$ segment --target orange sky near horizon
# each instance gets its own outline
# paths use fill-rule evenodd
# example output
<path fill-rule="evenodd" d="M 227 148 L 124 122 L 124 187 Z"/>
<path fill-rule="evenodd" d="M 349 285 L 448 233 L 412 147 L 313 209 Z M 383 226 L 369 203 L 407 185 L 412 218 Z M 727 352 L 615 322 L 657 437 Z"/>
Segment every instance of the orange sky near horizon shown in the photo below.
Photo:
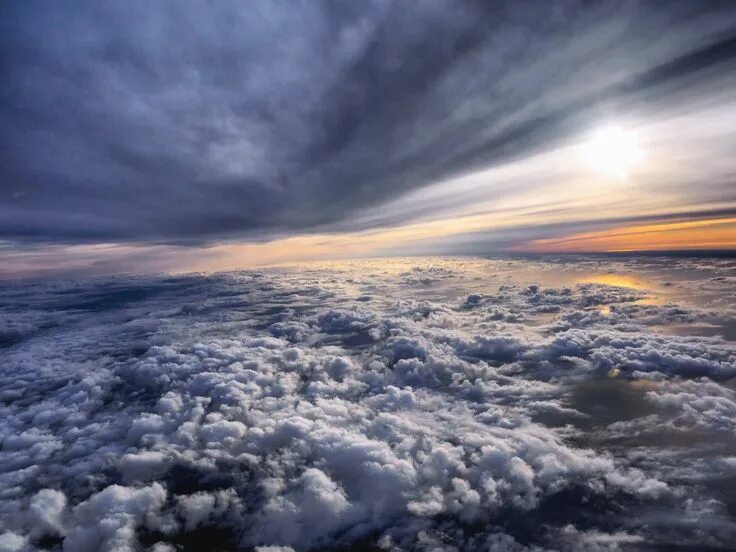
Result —
<path fill-rule="evenodd" d="M 736 217 L 709 219 L 615 227 L 607 230 L 574 234 L 565 237 L 533 240 L 512 248 L 513 252 L 621 252 L 712 249 L 736 249 Z"/>

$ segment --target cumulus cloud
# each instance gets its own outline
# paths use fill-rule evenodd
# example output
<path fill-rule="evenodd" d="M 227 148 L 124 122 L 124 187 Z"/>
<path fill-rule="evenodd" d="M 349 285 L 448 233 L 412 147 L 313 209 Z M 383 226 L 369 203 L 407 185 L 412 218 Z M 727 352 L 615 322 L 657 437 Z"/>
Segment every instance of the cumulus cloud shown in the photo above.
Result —
<path fill-rule="evenodd" d="M 55 319 L 55 324 L 29 323 L 21 338 L 0 351 L 0 550 L 174 550 L 203 538 L 230 548 L 293 551 L 370 545 L 385 550 L 610 550 L 671 544 L 672 524 L 680 543 L 697 544 L 708 522 L 712 546 L 726 546 L 736 534 L 727 514 L 733 497 L 718 484 L 734 461 L 733 421 L 736 399 L 730 386 L 735 364 L 732 344 L 722 337 L 667 334 L 661 327 L 703 317 L 725 324 L 734 321 L 728 280 L 711 280 L 713 272 L 733 271 L 732 261 L 699 261 L 702 275 L 692 278 L 693 261 L 665 262 L 583 258 L 574 270 L 554 259 L 529 261 L 432 259 L 370 262 L 222 274 L 43 284 L 32 295 L 11 286 L 0 290 L 3 316 L 21 328 L 27 304 L 37 320 Z M 647 290 L 581 282 L 589 272 L 636 272 L 652 284 Z M 662 283 L 683 276 L 684 293 Z M 720 309 L 706 302 L 716 290 L 722 299 Z M 646 304 L 663 293 L 669 294 L 665 305 Z M 688 439 L 697 439 L 708 448 L 682 447 Z"/>

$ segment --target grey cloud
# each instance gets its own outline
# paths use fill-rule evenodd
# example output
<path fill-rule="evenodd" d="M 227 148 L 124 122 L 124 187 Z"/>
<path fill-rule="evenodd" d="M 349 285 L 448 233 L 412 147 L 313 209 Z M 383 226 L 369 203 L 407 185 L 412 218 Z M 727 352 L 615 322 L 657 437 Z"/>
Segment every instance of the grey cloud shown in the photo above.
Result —
<path fill-rule="evenodd" d="M 0 237 L 10 240 L 49 242 L 144 241 L 191 242 L 246 235 L 253 239 L 316 229 L 352 229 L 366 225 L 354 216 L 366 207 L 380 205 L 439 179 L 521 156 L 553 144 L 603 111 L 634 112 L 655 97 L 664 106 L 688 88 L 688 96 L 707 100 L 720 77 L 732 67 L 736 14 L 728 3 L 571 2 L 549 5 L 518 3 L 456 5 L 440 1 L 421 5 L 385 2 L 288 4 L 278 3 L 120 6 L 34 2 L 3 6 L 0 132 L 3 145 Z M 717 75 L 709 85 L 704 75 Z"/>

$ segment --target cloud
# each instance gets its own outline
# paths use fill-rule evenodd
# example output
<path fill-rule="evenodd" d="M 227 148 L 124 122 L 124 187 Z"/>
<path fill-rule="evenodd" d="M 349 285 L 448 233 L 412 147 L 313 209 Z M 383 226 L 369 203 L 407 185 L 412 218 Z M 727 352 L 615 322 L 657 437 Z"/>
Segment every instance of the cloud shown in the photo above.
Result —
<path fill-rule="evenodd" d="M 713 546 L 726 546 L 735 533 L 726 516 L 731 497 L 722 481 L 736 453 L 732 436 L 736 399 L 730 386 L 734 361 L 731 343 L 719 337 L 672 335 L 659 330 L 686 320 L 733 321 L 733 297 L 728 295 L 733 262 L 721 259 L 618 259 L 584 256 L 573 266 L 551 259 L 407 259 L 178 277 L 117 278 L 36 284 L 32 294 L 21 284 L 0 289 L 1 314 L 15 327 L 30 324 L 27 335 L 0 351 L 0 544 L 9 550 L 33 550 L 48 546 L 64 550 L 171 550 L 186 543 L 205 542 L 265 550 L 310 550 L 366 544 L 388 550 L 431 550 L 441 546 L 469 550 L 613 550 L 631 545 L 669 545 L 674 525 L 679 543 L 696 545 L 710 526 Z M 625 274 L 649 287 L 638 289 L 589 282 L 591 275 Z M 721 300 L 718 308 L 699 305 L 715 292 Z M 669 292 L 665 306 L 640 303 Z M 682 446 L 695 437 L 705 446 Z"/>
<path fill-rule="evenodd" d="M 158 523 L 158 513 L 166 501 L 166 490 L 158 482 L 146 487 L 132 488 L 113 485 L 106 488 L 75 507 L 72 513 L 74 526 L 64 540 L 64 550 L 90 551 L 102 549 L 107 550 L 134 551 L 137 547 L 136 528 L 142 525 L 156 527 Z"/>
<path fill-rule="evenodd" d="M 611 110 L 635 114 L 655 99 L 662 109 L 685 96 L 707 103 L 723 87 L 732 54 L 734 12 L 729 6 L 707 7 L 681 1 L 658 7 L 645 2 L 536 6 L 469 4 L 461 8 L 439 0 L 421 8 L 401 3 L 371 2 L 349 7 L 329 4 L 282 7 L 262 3 L 246 8 L 235 3 L 143 6 L 123 9 L 108 5 L 4 6 L 2 42 L 5 89 L 0 106 L 0 132 L 5 149 L 0 236 L 10 241 L 82 243 L 173 242 L 188 244 L 235 237 L 258 239 L 321 229 L 352 230 L 394 225 L 425 214 L 427 207 L 386 209 L 380 222 L 365 209 L 382 206 L 431 183 L 548 150 Z"/>
<path fill-rule="evenodd" d="M 27 538 L 10 531 L 0 534 L 0 549 L 4 552 L 21 552 L 27 548 Z"/>

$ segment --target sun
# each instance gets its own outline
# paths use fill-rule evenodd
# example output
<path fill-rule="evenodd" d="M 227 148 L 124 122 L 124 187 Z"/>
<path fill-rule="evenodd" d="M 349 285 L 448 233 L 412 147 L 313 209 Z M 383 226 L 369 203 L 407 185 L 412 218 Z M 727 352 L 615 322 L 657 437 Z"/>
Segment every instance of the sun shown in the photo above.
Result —
<path fill-rule="evenodd" d="M 644 154 L 638 132 L 612 124 L 600 128 L 592 134 L 590 138 L 580 146 L 580 153 L 584 163 L 590 169 L 603 175 L 621 180 L 627 180 L 633 169 L 641 163 Z"/>

